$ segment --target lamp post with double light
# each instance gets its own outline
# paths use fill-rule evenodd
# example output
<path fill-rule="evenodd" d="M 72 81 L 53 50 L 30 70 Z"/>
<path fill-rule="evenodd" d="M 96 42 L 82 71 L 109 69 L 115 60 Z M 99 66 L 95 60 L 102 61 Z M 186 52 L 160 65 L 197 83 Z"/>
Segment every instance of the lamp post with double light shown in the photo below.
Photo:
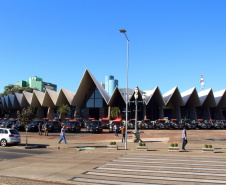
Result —
<path fill-rule="evenodd" d="M 127 150 L 127 133 L 128 117 L 128 74 L 129 58 L 129 40 L 126 34 L 126 30 L 124 29 L 123 29 L 118 30 L 125 35 L 127 40 L 127 81 L 126 96 L 126 119 L 125 134 L 125 150 Z"/>
<path fill-rule="evenodd" d="M 135 103 L 135 128 L 133 132 L 133 140 L 134 142 L 138 142 L 141 141 L 140 136 L 140 132 L 138 130 L 138 123 L 137 118 L 138 120 L 137 116 L 138 108 L 138 103 L 143 103 L 144 105 L 145 101 L 145 97 L 146 97 L 143 93 L 142 97 L 142 101 L 138 101 L 138 91 L 139 93 L 138 88 L 137 86 L 136 89 L 134 91 L 134 97 L 135 101 L 129 101 L 129 103 Z"/>

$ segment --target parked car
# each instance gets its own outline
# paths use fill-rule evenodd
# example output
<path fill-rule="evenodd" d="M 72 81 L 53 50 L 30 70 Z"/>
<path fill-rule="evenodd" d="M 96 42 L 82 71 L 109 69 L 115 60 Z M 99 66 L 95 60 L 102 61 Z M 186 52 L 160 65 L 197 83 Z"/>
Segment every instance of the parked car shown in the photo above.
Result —
<path fill-rule="evenodd" d="M 192 120 L 189 119 L 186 119 L 185 122 L 185 127 L 188 129 L 196 129 L 196 125 L 197 125 L 195 120 L 190 121 Z"/>
<path fill-rule="evenodd" d="M 96 120 L 93 118 L 89 118 L 88 120 L 84 120 L 84 127 L 86 128 L 89 123 L 93 121 L 91 120 Z"/>
<path fill-rule="evenodd" d="M 84 128 L 84 119 L 80 118 L 76 118 L 76 122 L 77 120 L 81 126 L 81 128 Z"/>
<path fill-rule="evenodd" d="M 210 122 L 212 126 L 213 129 L 223 129 L 224 127 L 224 125 L 222 121 L 216 120 L 210 120 Z"/>
<path fill-rule="evenodd" d="M 44 133 L 45 129 L 45 125 L 47 122 L 49 126 L 48 127 L 48 131 L 51 132 L 59 132 L 61 129 L 61 123 L 59 121 L 55 120 L 50 120 L 48 121 L 44 124 L 42 126 L 42 130 Z"/>
<path fill-rule="evenodd" d="M 65 124 L 66 130 L 66 132 L 80 132 L 81 128 L 80 123 L 78 121 L 74 120 L 70 120 Z"/>
<path fill-rule="evenodd" d="M 24 127 L 26 128 L 28 132 L 37 132 L 38 130 L 38 126 L 40 121 L 41 122 L 43 126 L 44 122 L 43 120 L 39 120 L 35 119 L 36 120 L 31 120 L 33 121 Z"/>
<path fill-rule="evenodd" d="M 210 120 L 204 120 L 204 124 L 205 124 L 207 129 L 209 129 L 213 128 L 212 125 L 212 121 Z"/>
<path fill-rule="evenodd" d="M 86 129 L 87 132 L 94 132 L 92 133 L 96 132 L 101 133 L 103 130 L 102 126 L 100 121 L 96 120 L 93 120 L 87 124 Z"/>
<path fill-rule="evenodd" d="M 182 124 L 178 122 L 180 121 L 177 119 L 171 119 L 170 122 L 170 128 L 177 129 L 182 129 Z"/>
<path fill-rule="evenodd" d="M 117 119 L 113 120 L 109 127 L 109 132 L 114 132 L 114 125 L 118 124 L 117 125 L 118 129 L 119 127 L 119 132 L 121 132 L 120 129 L 121 126 L 122 128 L 123 124 L 122 119 L 120 118 L 115 118 Z"/>
<path fill-rule="evenodd" d="M 11 128 L 13 124 L 15 124 L 17 121 L 17 119 L 9 118 L 11 119 L 6 120 L 4 123 L 4 128 Z"/>
<path fill-rule="evenodd" d="M 19 144 L 21 141 L 19 132 L 17 130 L 9 128 L 0 128 L 0 142 L 2 147 L 3 145 L 3 147 L 9 144 Z"/>
<path fill-rule="evenodd" d="M 197 127 L 200 129 L 206 129 L 207 127 L 205 123 L 204 125 L 204 120 L 202 119 L 198 119 L 197 122 Z"/>
<path fill-rule="evenodd" d="M 141 128 L 144 129 L 155 129 L 155 122 L 148 119 L 144 119 L 146 120 L 142 120 L 141 123 Z"/>
<path fill-rule="evenodd" d="M 11 128 L 16 130 L 19 131 L 25 131 L 25 127 L 18 122 L 17 122 L 11 126 Z"/>
<path fill-rule="evenodd" d="M 135 127 L 135 119 L 131 119 L 128 121 L 127 128 L 130 129 L 134 129 Z"/>
<path fill-rule="evenodd" d="M 108 118 L 102 118 L 102 119 L 101 123 L 103 128 L 108 129 L 109 127 L 110 122 Z"/>
<path fill-rule="evenodd" d="M 156 128 L 161 129 L 169 129 L 170 127 L 170 122 L 168 120 L 164 119 L 159 119 L 155 121 Z"/>

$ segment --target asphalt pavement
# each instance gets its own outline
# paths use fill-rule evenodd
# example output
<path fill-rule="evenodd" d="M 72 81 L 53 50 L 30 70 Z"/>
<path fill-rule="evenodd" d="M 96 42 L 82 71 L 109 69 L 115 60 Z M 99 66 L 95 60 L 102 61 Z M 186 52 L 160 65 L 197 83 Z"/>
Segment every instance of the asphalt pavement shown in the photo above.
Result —
<path fill-rule="evenodd" d="M 131 184 L 135 183 L 142 184 L 201 184 L 205 183 L 216 184 L 226 184 L 226 163 L 225 152 L 226 154 L 225 130 L 188 130 L 188 143 L 185 151 L 175 152 L 169 152 L 168 148 L 171 143 L 178 143 L 181 150 L 181 130 L 140 130 L 142 139 L 148 147 L 148 151 L 136 151 L 137 143 L 133 143 L 132 138 L 132 129 L 128 134 L 128 141 L 127 150 L 125 150 L 125 143 L 121 143 L 121 134 L 116 138 L 114 133 L 110 133 L 106 130 L 100 134 L 86 133 L 83 129 L 81 133 L 66 133 L 67 144 L 62 143 L 58 144 L 60 137 L 59 133 L 49 133 L 49 136 L 39 136 L 38 133 L 28 133 L 27 137 L 28 143 L 28 149 L 25 149 L 26 137 L 26 132 L 21 133 L 22 142 L 20 146 L 0 147 L 0 182 L 6 184 L 25 184 L 26 180 L 35 184 L 47 182 L 51 184 Z M 203 153 L 202 148 L 205 144 L 212 144 L 215 149 L 215 153 Z M 115 141 L 120 148 L 117 150 L 108 150 L 107 146 L 111 141 Z M 12 183 L 9 179 L 14 180 Z M 215 174 L 221 174 L 220 176 Z"/>

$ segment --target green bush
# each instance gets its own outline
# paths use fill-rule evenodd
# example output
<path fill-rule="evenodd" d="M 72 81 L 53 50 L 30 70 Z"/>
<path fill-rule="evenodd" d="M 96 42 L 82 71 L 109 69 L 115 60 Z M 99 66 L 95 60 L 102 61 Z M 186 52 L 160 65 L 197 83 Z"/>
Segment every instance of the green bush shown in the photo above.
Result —
<path fill-rule="evenodd" d="M 144 143 L 142 143 L 142 146 L 146 146 L 146 144 Z"/>
<path fill-rule="evenodd" d="M 169 146 L 174 147 L 174 143 L 170 143 L 172 144 Z"/>
<path fill-rule="evenodd" d="M 176 147 L 178 147 L 178 144 L 176 143 L 173 145 Z"/>
<path fill-rule="evenodd" d="M 142 142 L 139 142 L 139 146 L 142 146 Z"/>
<path fill-rule="evenodd" d="M 212 148 L 212 145 L 210 144 L 209 143 L 208 148 Z"/>
<path fill-rule="evenodd" d="M 205 143 L 204 148 L 208 148 L 208 145 L 206 144 Z"/>
<path fill-rule="evenodd" d="M 116 142 L 115 141 L 111 141 L 110 144 L 111 145 L 116 145 Z"/>

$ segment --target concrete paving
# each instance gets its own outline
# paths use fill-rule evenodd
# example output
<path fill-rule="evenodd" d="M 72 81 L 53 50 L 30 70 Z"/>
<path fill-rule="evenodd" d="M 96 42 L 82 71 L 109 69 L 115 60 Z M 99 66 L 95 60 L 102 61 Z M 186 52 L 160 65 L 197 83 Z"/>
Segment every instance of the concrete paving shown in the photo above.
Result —
<path fill-rule="evenodd" d="M 51 152 L 39 155 L 31 155 L 23 158 L 10 160 L 0 161 L 0 178 L 4 176 L 18 177 L 38 181 L 46 181 L 54 183 L 79 184 L 131 184 L 135 183 L 142 184 L 200 184 L 207 183 L 208 179 L 210 184 L 224 184 L 226 177 L 226 154 L 225 130 L 188 130 L 188 143 L 186 147 L 186 151 L 174 152 L 168 152 L 168 148 L 171 143 L 178 143 L 181 149 L 181 130 L 141 130 L 141 137 L 148 147 L 148 151 L 137 151 L 135 147 L 139 144 L 132 142 L 132 134 L 128 133 L 128 149 L 125 151 L 125 144 L 121 142 L 121 134 L 116 138 L 113 133 L 108 133 L 106 129 L 102 134 L 88 134 L 83 131 L 80 133 L 66 133 L 66 136 L 68 144 L 57 144 L 60 138 L 59 133 L 49 133 L 49 136 L 39 136 L 38 133 L 28 133 L 28 146 L 33 147 L 31 150 L 47 150 Z M 202 148 L 205 144 L 212 144 L 215 149 L 215 153 L 202 153 Z M 116 141 L 120 150 L 108 150 L 107 147 L 110 141 Z M 21 133 L 22 142 L 20 146 L 12 147 L 15 148 L 25 148 L 26 137 L 25 133 Z"/>

